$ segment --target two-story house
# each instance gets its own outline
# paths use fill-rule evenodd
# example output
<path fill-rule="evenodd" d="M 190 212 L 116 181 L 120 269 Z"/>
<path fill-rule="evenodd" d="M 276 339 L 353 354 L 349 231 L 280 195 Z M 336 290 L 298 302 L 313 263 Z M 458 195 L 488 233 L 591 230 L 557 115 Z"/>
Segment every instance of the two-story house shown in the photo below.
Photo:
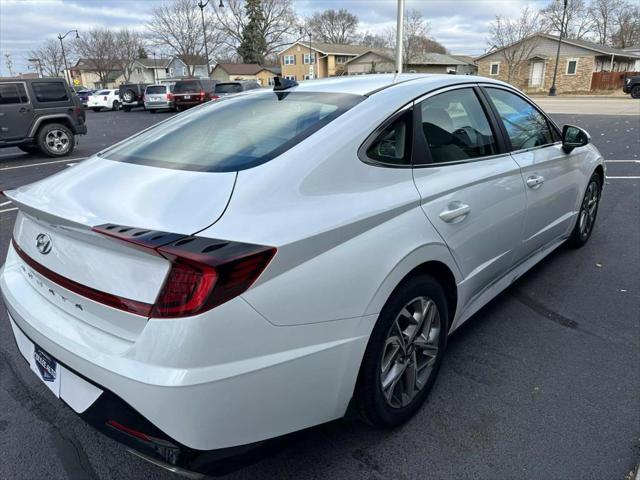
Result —
<path fill-rule="evenodd" d="M 368 47 L 356 45 L 344 45 L 298 41 L 278 53 L 282 70 L 282 76 L 289 79 L 302 80 L 313 78 L 322 78 L 343 75 L 347 73 L 346 63 L 351 59 L 370 50 Z"/>

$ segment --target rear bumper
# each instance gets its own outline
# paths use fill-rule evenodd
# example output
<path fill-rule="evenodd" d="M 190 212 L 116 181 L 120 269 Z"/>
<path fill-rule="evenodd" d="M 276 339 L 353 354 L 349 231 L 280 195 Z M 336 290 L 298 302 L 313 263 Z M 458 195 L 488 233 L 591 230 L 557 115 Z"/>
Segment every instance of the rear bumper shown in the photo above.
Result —
<path fill-rule="evenodd" d="M 207 100 L 176 100 L 175 103 L 175 107 L 186 108 L 190 108 L 199 105 L 203 103 L 206 103 Z"/>
<path fill-rule="evenodd" d="M 152 102 L 154 103 L 145 102 L 144 105 L 147 110 L 158 109 L 167 109 L 174 108 L 174 103 L 172 102 L 166 101 L 168 102 Z"/>
<path fill-rule="evenodd" d="M 87 421 L 114 438 L 155 459 L 190 470 L 201 471 L 214 465 L 218 468 L 229 464 L 229 456 L 242 457 L 263 441 L 342 417 L 351 399 L 361 360 L 375 316 L 291 327 L 274 327 L 240 297 L 197 317 L 172 320 L 149 320 L 136 341 L 125 341 L 86 323 L 49 301 L 44 290 L 34 288 L 23 271 L 21 261 L 10 246 L 7 262 L 0 272 L 0 288 L 5 304 L 17 330 L 53 357 L 70 372 L 103 392 L 84 411 L 74 408 Z M 110 419 L 166 442 L 162 448 L 117 430 L 107 424 Z"/>

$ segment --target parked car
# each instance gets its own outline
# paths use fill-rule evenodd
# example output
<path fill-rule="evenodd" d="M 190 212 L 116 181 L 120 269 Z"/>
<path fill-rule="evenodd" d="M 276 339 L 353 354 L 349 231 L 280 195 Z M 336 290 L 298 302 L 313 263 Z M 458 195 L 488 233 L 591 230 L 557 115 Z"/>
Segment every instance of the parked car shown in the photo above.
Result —
<path fill-rule="evenodd" d="M 173 90 L 175 83 L 151 85 L 146 87 L 144 94 L 144 106 L 150 113 L 154 113 L 158 110 L 165 109 L 171 109 L 175 108 L 173 94 Z"/>
<path fill-rule="evenodd" d="M 226 96 L 232 94 L 255 89 L 261 88 L 260 84 L 256 81 L 249 80 L 247 81 L 234 81 L 217 83 L 215 87 L 215 94 L 214 98 L 218 98 Z"/>
<path fill-rule="evenodd" d="M 51 157 L 58 157 L 71 154 L 75 147 L 77 136 L 86 134 L 85 113 L 78 98 L 63 78 L 42 78 L 40 79 L 0 79 L 0 148 L 14 146 L 27 153 L 42 153 Z"/>
<path fill-rule="evenodd" d="M 119 86 L 119 92 L 120 102 L 124 111 L 129 112 L 133 108 L 140 107 L 144 107 L 144 91 L 148 84 L 138 83 L 140 84 L 124 84 Z"/>
<path fill-rule="evenodd" d="M 120 106 L 118 90 L 112 89 L 105 89 L 101 90 L 98 90 L 88 97 L 87 104 L 87 108 L 90 108 L 96 112 L 100 111 L 104 108 L 116 111 L 119 110 Z"/>
<path fill-rule="evenodd" d="M 392 428 L 408 420 L 423 404 L 436 379 L 446 348 L 448 335 L 529 269 L 565 242 L 580 248 L 593 233 L 605 173 L 603 158 L 582 128 L 566 125 L 562 130 L 526 96 L 506 83 L 482 77 L 443 75 L 367 75 L 298 83 L 277 78 L 275 87 L 225 99 L 173 117 L 69 169 L 35 183 L 4 193 L 19 209 L 0 284 L 18 349 L 50 390 L 91 424 L 157 464 L 204 473 L 233 464 L 230 456 L 248 456 L 264 440 L 342 417 L 351 406 L 373 425 Z"/>
<path fill-rule="evenodd" d="M 180 80 L 176 82 L 173 91 L 175 110 L 180 111 L 192 107 L 211 100 L 215 97 L 215 91 L 216 81 L 207 79 L 190 79 L 186 80 Z"/>
<path fill-rule="evenodd" d="M 632 98 L 636 99 L 640 99 L 640 76 L 631 76 L 626 78 L 623 87 L 623 92 L 631 95 Z"/>
<path fill-rule="evenodd" d="M 76 93 L 81 102 L 83 106 L 87 107 L 88 100 L 91 95 L 96 92 L 96 90 L 86 89 L 82 90 L 76 91 Z"/>

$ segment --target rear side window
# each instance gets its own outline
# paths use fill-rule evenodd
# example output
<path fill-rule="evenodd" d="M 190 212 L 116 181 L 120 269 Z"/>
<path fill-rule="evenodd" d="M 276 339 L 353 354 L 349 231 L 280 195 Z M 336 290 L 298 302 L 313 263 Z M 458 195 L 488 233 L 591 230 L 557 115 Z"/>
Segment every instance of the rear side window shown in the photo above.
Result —
<path fill-rule="evenodd" d="M 429 147 L 432 163 L 438 163 L 456 161 L 460 161 L 498 154 L 497 143 L 489 122 L 475 93 L 471 88 L 454 90 L 436 95 L 421 102 L 420 107 L 422 131 Z"/>
<path fill-rule="evenodd" d="M 65 85 L 61 82 L 38 82 L 32 84 L 32 88 L 36 97 L 37 101 L 42 103 L 67 101 L 68 97 Z"/>
<path fill-rule="evenodd" d="M 28 99 L 23 83 L 0 83 L 0 105 L 18 104 L 23 103 L 28 103 Z"/>
<path fill-rule="evenodd" d="M 177 82 L 174 88 L 174 93 L 190 93 L 197 92 L 201 91 L 201 86 L 200 82 L 196 80 L 197 81 L 187 81 Z"/>
<path fill-rule="evenodd" d="M 501 89 L 491 88 L 485 88 L 508 134 L 513 150 L 519 150 L 537 147 L 553 143 L 553 137 L 547 119 L 534 106 L 516 94 Z"/>
<path fill-rule="evenodd" d="M 146 88 L 146 93 L 149 94 L 165 94 L 167 90 L 168 89 L 164 86 L 150 86 Z"/>
<path fill-rule="evenodd" d="M 412 118 L 412 110 L 408 110 L 402 114 L 382 129 L 373 142 L 367 147 L 366 156 L 370 159 L 378 163 L 390 165 L 409 165 L 411 161 L 411 150 L 412 138 L 411 134 Z"/>
<path fill-rule="evenodd" d="M 215 92 L 218 93 L 237 93 L 242 91 L 242 85 L 238 83 L 220 83 L 222 84 L 218 84 L 215 88 Z"/>
<path fill-rule="evenodd" d="M 267 92 L 259 95 L 231 97 L 213 102 L 183 115 L 177 116 L 103 153 L 104 158 L 131 163 L 186 170 L 217 172 L 237 171 L 250 168 L 275 158 L 336 118 L 364 99 L 358 95 L 296 92 Z"/>

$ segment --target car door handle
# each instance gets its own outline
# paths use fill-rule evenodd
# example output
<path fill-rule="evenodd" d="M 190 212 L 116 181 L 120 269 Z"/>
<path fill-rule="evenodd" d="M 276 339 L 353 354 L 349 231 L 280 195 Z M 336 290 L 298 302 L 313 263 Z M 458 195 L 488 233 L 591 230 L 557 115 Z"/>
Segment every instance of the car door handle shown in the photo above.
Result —
<path fill-rule="evenodd" d="M 456 201 L 451 203 L 447 206 L 447 210 L 440 213 L 439 217 L 444 221 L 448 223 L 457 223 L 463 220 L 470 212 L 470 206 L 459 201 Z"/>
<path fill-rule="evenodd" d="M 544 177 L 540 175 L 534 175 L 527 178 L 526 181 L 527 186 L 533 189 L 536 189 L 540 187 L 544 182 Z"/>
<path fill-rule="evenodd" d="M 18 112 L 21 113 L 25 113 L 29 111 L 26 107 L 21 107 L 23 108 L 20 108 Z"/>

